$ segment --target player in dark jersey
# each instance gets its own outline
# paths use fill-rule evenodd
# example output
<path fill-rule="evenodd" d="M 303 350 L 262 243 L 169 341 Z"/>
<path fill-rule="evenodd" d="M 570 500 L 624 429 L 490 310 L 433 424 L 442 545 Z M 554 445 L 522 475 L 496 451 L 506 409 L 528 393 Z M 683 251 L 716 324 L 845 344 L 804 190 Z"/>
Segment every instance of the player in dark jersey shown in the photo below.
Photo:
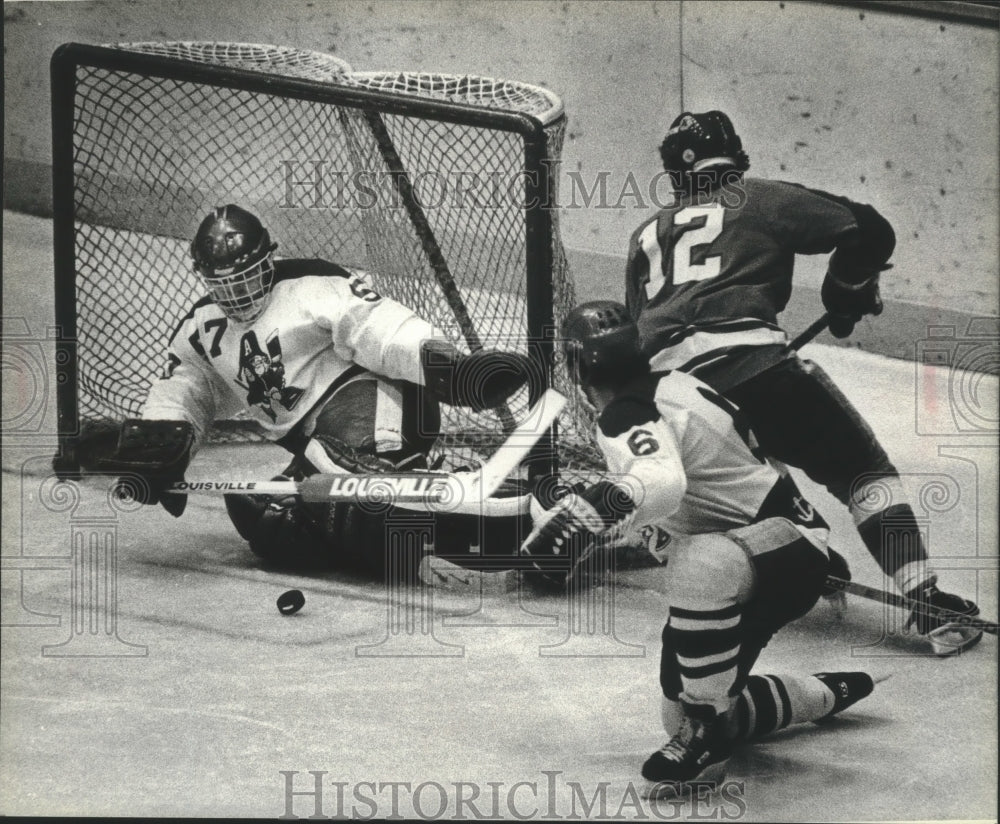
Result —
<path fill-rule="evenodd" d="M 749 420 L 762 446 L 772 457 L 800 469 L 849 507 L 863 542 L 884 571 L 908 598 L 972 615 L 979 614 L 975 603 L 939 590 L 914 514 L 904 495 L 897 472 L 868 424 L 818 365 L 798 357 L 776 319 L 790 297 L 795 254 L 832 254 L 821 292 L 834 335 L 846 337 L 864 314 L 880 314 L 879 277 L 896 246 L 893 228 L 873 207 L 795 184 L 744 177 L 750 161 L 728 117 L 719 110 L 697 114 L 685 112 L 674 120 L 659 150 L 675 188 L 675 201 L 639 227 L 630 241 L 626 277 L 627 305 L 640 330 L 643 346 L 654 370 L 677 369 L 693 374 L 737 404 Z M 978 642 L 982 633 L 913 613 L 909 621 L 939 655 L 953 654 Z M 874 512 L 869 494 L 874 486 L 891 489 L 890 504 Z M 882 544 L 882 519 L 891 519 L 895 534 L 907 533 L 890 545 Z"/>

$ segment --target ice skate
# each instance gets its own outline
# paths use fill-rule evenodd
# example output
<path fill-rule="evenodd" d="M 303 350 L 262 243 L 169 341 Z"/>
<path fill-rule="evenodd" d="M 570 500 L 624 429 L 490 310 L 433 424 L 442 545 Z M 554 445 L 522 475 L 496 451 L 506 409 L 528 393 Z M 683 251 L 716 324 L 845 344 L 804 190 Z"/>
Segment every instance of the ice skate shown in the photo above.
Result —
<path fill-rule="evenodd" d="M 645 790 L 646 798 L 656 798 L 680 794 L 684 784 L 708 782 L 718 783 L 724 780 L 726 768 L 732 748 L 726 732 L 725 716 L 714 715 L 710 720 L 701 720 L 686 713 L 681 721 L 679 730 L 662 748 L 651 755 L 643 765 L 641 774 L 649 783 Z"/>
<path fill-rule="evenodd" d="M 982 639 L 982 630 L 961 625 L 936 616 L 928 615 L 915 608 L 911 613 L 906 626 L 912 627 L 929 642 L 935 655 L 945 657 L 958 654 L 976 645 Z M 949 610 L 973 617 L 979 615 L 979 607 L 973 602 L 956 595 L 940 591 L 935 584 L 928 584 L 906 594 L 908 598 L 918 603 Z"/>
<path fill-rule="evenodd" d="M 856 672 L 847 672 L 815 673 L 814 676 L 824 683 L 833 692 L 833 707 L 828 713 L 813 722 L 822 724 L 852 705 L 871 694 L 874 688 L 875 680 L 867 673 L 858 671 Z"/>

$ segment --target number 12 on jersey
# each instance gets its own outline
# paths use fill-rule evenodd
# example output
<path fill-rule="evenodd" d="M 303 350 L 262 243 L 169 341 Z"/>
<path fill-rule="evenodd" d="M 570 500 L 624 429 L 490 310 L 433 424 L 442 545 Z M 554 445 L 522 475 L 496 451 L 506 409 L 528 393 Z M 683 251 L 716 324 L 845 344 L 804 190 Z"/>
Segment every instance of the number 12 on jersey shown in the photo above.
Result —
<path fill-rule="evenodd" d="M 672 284 L 676 286 L 687 282 L 711 279 L 720 274 L 721 255 L 706 256 L 701 263 L 692 263 L 693 248 L 711 243 L 721 234 L 723 228 L 724 208 L 717 203 L 704 206 L 687 206 L 673 214 L 672 223 L 675 227 L 687 226 L 693 222 L 704 220 L 701 225 L 683 232 L 672 248 Z M 663 273 L 662 254 L 657 235 L 657 221 L 652 221 L 641 234 L 640 242 L 649 262 L 650 268 L 647 289 L 647 300 L 652 299 L 667 283 Z"/>

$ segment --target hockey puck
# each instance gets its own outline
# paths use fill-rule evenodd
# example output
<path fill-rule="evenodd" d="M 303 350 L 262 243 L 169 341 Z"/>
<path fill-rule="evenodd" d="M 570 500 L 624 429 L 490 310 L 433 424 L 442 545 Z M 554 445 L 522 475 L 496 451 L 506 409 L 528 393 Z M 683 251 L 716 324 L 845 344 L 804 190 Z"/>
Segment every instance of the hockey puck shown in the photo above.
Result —
<path fill-rule="evenodd" d="M 292 615 L 298 612 L 303 606 L 305 602 L 304 594 L 299 589 L 294 589 L 285 592 L 278 598 L 276 603 L 279 611 L 284 615 Z"/>

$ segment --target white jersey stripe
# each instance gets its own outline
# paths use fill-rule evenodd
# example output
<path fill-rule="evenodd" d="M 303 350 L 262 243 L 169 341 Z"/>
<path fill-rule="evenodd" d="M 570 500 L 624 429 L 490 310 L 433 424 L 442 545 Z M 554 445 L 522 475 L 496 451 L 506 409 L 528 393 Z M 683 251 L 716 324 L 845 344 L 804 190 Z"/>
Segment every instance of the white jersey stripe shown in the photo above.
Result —
<path fill-rule="evenodd" d="M 735 667 L 736 660 L 741 648 L 741 644 L 736 644 L 735 646 L 721 653 L 711 655 L 701 656 L 694 658 L 680 655 L 675 653 L 676 660 L 682 667 L 693 668 L 707 666 L 732 660 Z"/>
<path fill-rule="evenodd" d="M 650 300 L 661 290 L 665 283 L 665 277 L 663 271 L 663 265 L 662 252 L 657 235 L 658 220 L 652 220 L 641 233 L 639 237 L 640 246 L 647 258 L 649 265 L 648 282 L 646 286 L 646 301 Z"/>
<path fill-rule="evenodd" d="M 675 614 L 671 613 L 669 621 L 672 628 L 679 630 L 694 631 L 716 630 L 729 629 L 738 626 L 741 620 L 741 616 L 737 615 L 730 618 L 718 619 L 709 619 L 701 618 L 693 619 L 684 617 L 680 617 Z"/>

